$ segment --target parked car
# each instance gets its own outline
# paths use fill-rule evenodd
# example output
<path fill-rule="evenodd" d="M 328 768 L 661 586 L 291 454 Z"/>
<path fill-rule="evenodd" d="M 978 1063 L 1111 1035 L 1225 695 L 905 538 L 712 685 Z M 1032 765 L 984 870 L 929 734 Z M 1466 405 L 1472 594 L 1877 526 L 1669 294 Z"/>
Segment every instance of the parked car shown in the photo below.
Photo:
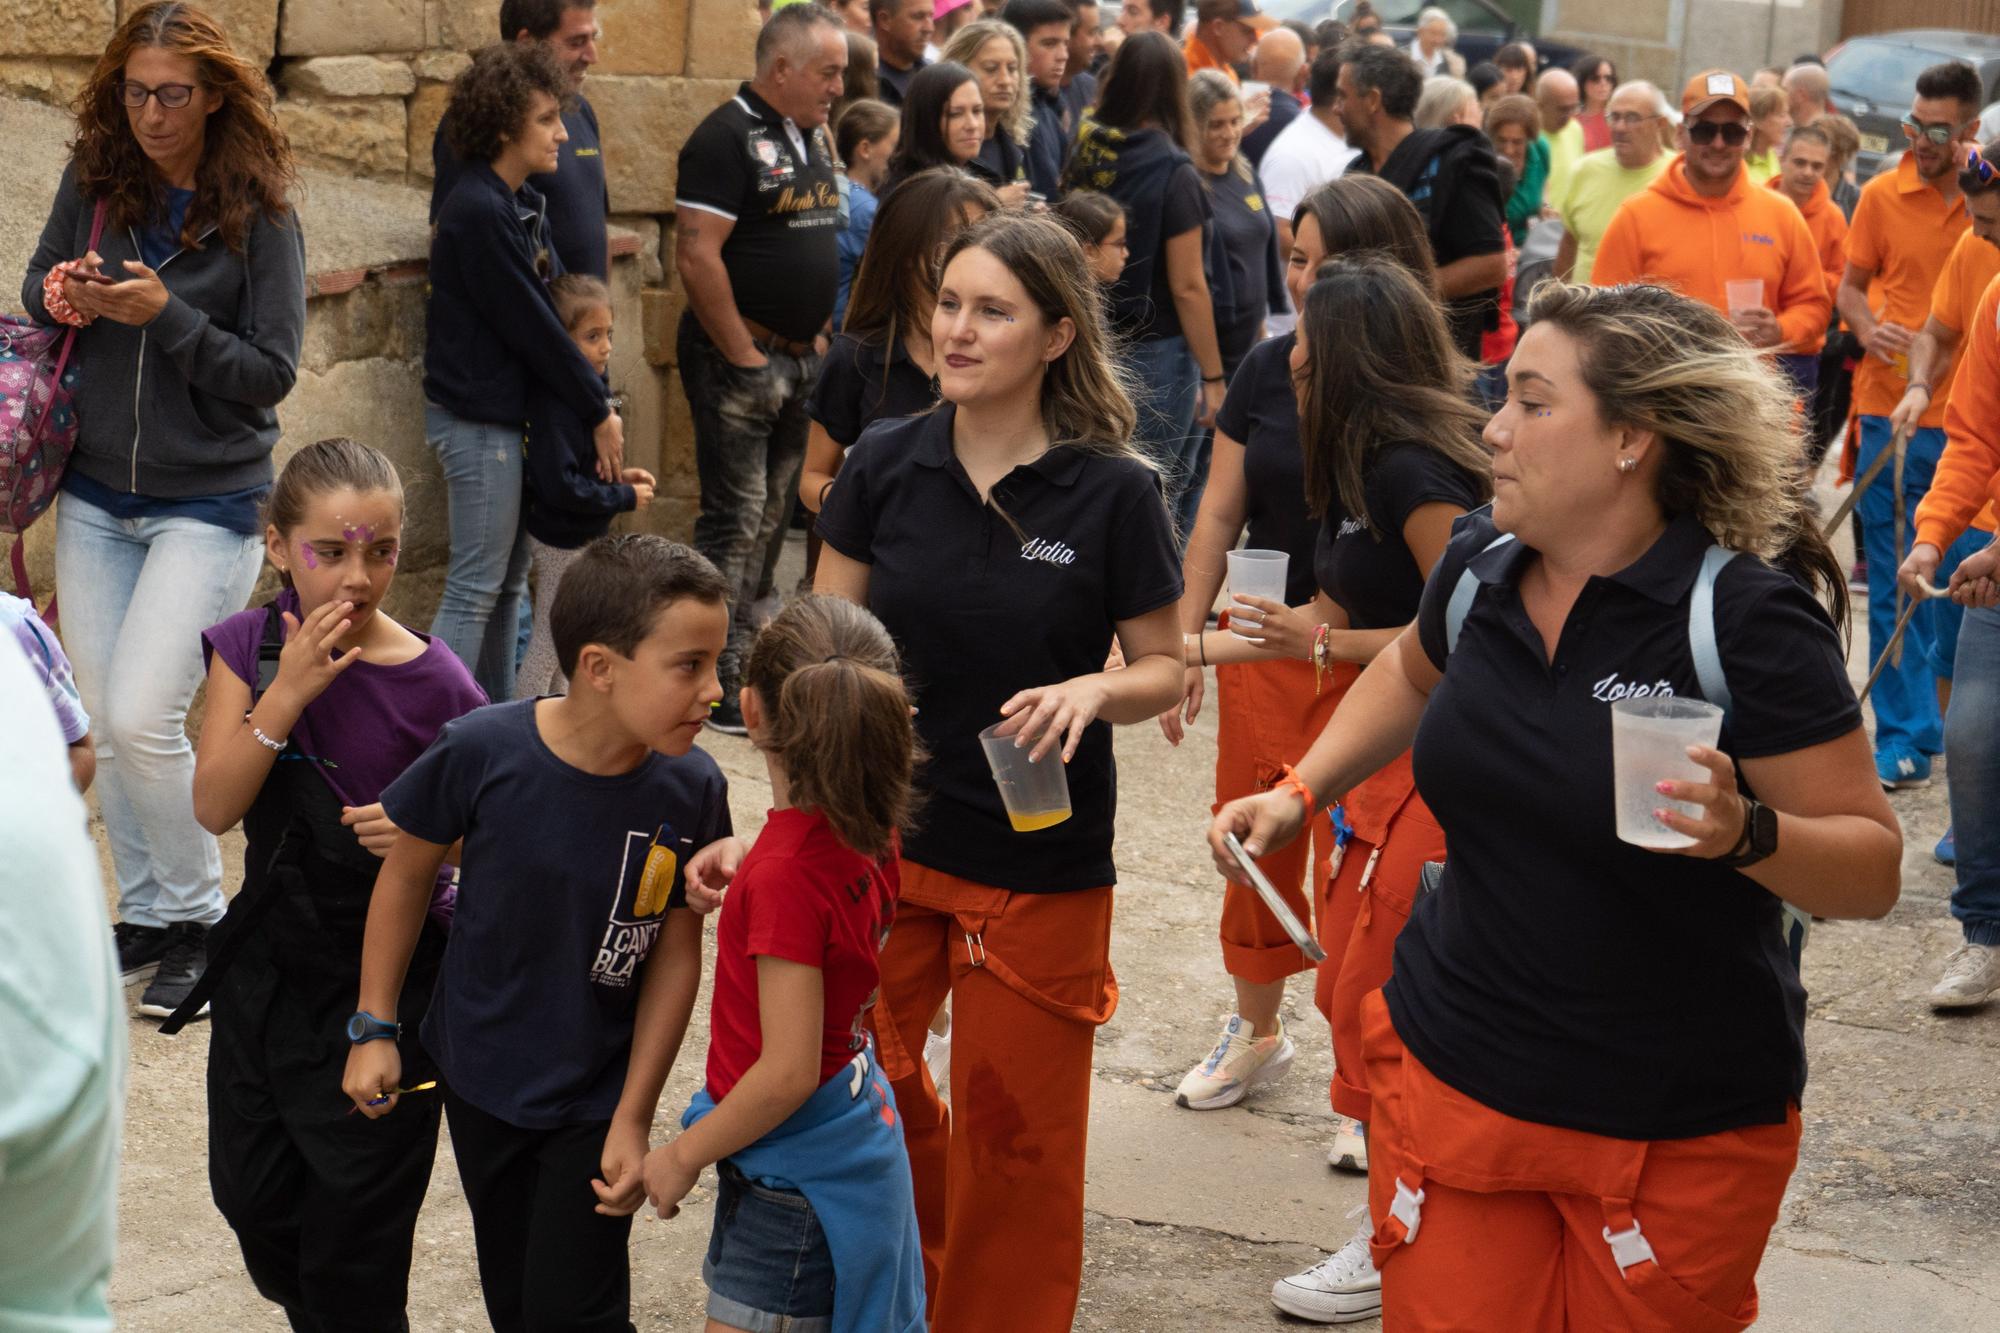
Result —
<path fill-rule="evenodd" d="M 1543 68 L 1559 65 L 1566 68 L 1586 52 L 1564 43 L 1546 41 L 1492 0 L 1375 0 L 1375 11 L 1384 18 L 1384 29 L 1404 48 L 1414 39 L 1416 19 L 1421 10 L 1435 3 L 1450 15 L 1460 31 L 1453 48 L 1464 57 L 1468 67 L 1489 59 L 1503 44 L 1523 39 L 1533 42 Z M 1350 19 L 1354 6 L 1351 0 L 1259 0 L 1261 12 L 1280 20 L 1299 20 L 1311 26 L 1330 18 Z"/>
<path fill-rule="evenodd" d="M 1967 61 L 1977 68 L 1985 94 L 1983 103 L 2000 102 L 2000 35 L 1967 31 L 1916 29 L 1873 34 L 1846 40 L 1829 51 L 1825 61 L 1835 108 L 1852 118 L 1860 131 L 1861 146 L 1855 161 L 1856 180 L 1863 182 L 1895 163 L 1907 145 L 1901 122 L 1908 113 L 1918 73 L 1929 66 L 1951 60 Z"/>

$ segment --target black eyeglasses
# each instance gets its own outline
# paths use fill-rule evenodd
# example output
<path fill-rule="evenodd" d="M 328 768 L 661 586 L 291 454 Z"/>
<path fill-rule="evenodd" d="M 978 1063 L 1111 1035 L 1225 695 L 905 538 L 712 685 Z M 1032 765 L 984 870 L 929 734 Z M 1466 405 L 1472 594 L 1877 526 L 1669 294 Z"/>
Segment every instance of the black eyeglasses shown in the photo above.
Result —
<path fill-rule="evenodd" d="M 196 90 L 196 85 L 178 84 L 163 84 L 153 89 L 129 79 L 118 84 L 118 97 L 125 107 L 136 110 L 144 108 L 149 98 L 156 98 L 163 107 L 170 109 L 179 109 L 187 106 Z"/>
<path fill-rule="evenodd" d="M 1920 121 L 1913 115 L 1907 115 L 1900 121 L 1906 133 L 1912 139 L 1923 138 L 1935 145 L 1942 146 L 1948 143 L 1962 131 L 1964 124 L 1954 126 L 1948 123 L 1928 124 Z"/>
<path fill-rule="evenodd" d="M 1706 146 L 1713 144 L 1719 136 L 1728 147 L 1742 146 L 1749 137 L 1749 127 L 1740 122 L 1693 121 L 1686 126 L 1686 131 L 1691 142 L 1697 145 Z"/>

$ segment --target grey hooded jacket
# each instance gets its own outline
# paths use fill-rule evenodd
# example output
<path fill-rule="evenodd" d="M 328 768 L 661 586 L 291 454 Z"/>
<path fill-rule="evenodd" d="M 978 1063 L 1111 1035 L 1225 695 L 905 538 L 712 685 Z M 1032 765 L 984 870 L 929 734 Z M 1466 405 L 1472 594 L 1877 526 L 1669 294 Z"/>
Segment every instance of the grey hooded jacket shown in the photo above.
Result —
<path fill-rule="evenodd" d="M 169 500 L 223 494 L 267 484 L 272 478 L 271 453 L 279 436 L 276 409 L 295 383 L 305 321 L 305 263 L 302 235 L 295 212 L 278 224 L 259 214 L 243 254 L 228 249 L 211 227 L 198 249 L 182 248 L 156 270 L 169 293 L 168 303 L 149 324 L 137 328 L 101 318 L 79 331 L 74 356 L 79 439 L 69 467 L 113 490 Z M 53 325 L 43 300 L 43 279 L 52 266 L 87 252 L 94 207 L 76 189 L 73 165 L 65 172 L 24 282 L 21 298 L 31 318 Z M 121 261 L 141 258 L 136 232 L 107 228 L 97 248 L 107 274 L 124 275 Z"/>

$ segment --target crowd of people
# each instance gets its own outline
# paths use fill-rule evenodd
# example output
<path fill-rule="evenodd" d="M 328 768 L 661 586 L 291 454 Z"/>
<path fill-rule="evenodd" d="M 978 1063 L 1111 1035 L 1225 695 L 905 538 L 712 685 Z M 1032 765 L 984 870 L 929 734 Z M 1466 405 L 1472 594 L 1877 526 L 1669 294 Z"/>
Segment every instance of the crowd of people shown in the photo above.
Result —
<path fill-rule="evenodd" d="M 1903 836 L 1887 799 L 1949 755 L 1960 945 L 1929 996 L 1938 1008 L 1980 1005 L 2000 986 L 2000 837 L 1980 817 L 1999 784 L 2000 558 L 2000 159 L 1972 141 L 1985 93 L 1972 66 L 1947 61 L 1915 77 L 1903 155 L 1859 186 L 1823 68 L 1694 74 L 1676 99 L 1597 56 L 1549 69 L 1523 41 L 1468 69 L 1440 9 L 1399 46 L 1364 0 L 1347 23 L 1277 24 L 1248 0 L 1127 0 L 1110 26 L 1088 0 L 860 0 L 773 8 L 750 77 L 679 145 L 674 260 L 687 301 L 674 362 L 691 406 L 700 507 L 691 545 L 611 528 L 653 498 L 611 393 L 606 166 L 586 88 L 599 41 L 594 0 L 500 0 L 497 37 L 455 79 L 436 141 L 424 425 L 448 494 L 450 566 L 427 633 L 385 610 L 404 540 L 404 478 L 372 442 L 325 438 L 273 458 L 306 327 L 296 172 L 266 81 L 199 6 L 156 0 L 127 13 L 78 98 L 76 137 L 21 295 L 34 321 L 74 331 L 76 433 L 55 515 L 61 639 L 26 600 L 0 602 L 0 811 L 37 799 L 36 894 L 0 901 L 0 934 L 48 943 L 0 966 L 0 1013 L 27 1123 L 67 1127 L 66 1181 L 101 1200 L 116 1154 L 123 976 L 168 1031 L 208 1018 L 208 1175 L 253 1283 L 298 1329 L 404 1328 L 414 1230 L 447 1121 L 495 1329 L 631 1328 L 630 1226 L 642 1205 L 670 1217 L 710 1167 L 720 1182 L 704 1273 L 709 1329 L 1065 1330 L 1078 1308 L 1093 1038 L 1114 1013 L 1115 727 L 1153 722 L 1177 746 L 1215 689 L 1214 859 L 1230 1017 L 1174 1093 L 1189 1113 L 1236 1105 L 1295 1063 L 1286 981 L 1309 969 L 1333 1053 L 1331 1166 L 1368 1176 L 1368 1218 L 1270 1299 L 1304 1320 L 1407 1328 L 1741 1328 L 1756 1317 L 1756 1273 L 1799 1149 L 1805 1066 L 1802 922 L 1883 916 L 1898 897 Z M 109 1223 L 48 1224 L 48 1189 L 0 1256 L 0 1308 L 104 1324 Z M 1713 704 L 1721 730 L 1659 781 L 1650 842 L 1623 837 L 1613 806 L 1613 703 L 1666 694 Z M 653 1120 L 694 1022 L 708 913 L 717 949 L 702 1088 L 662 1143 Z M 743 839 L 703 730 L 746 737 L 766 763 L 771 815 Z M 1810 480 L 1836 441 L 1858 487 L 1856 568 L 1834 559 Z M 1066 803 L 1023 815 L 995 780 L 1003 749 L 1063 771 Z M 117 881 L 117 924 L 103 932 L 77 798 L 95 789 Z M 1846 669 L 1850 589 L 1866 601 L 1873 732 Z M 1238 548 L 1285 558 L 1281 596 L 1224 590 Z M 806 587 L 776 582 L 794 511 L 812 527 Z M 243 886 L 227 898 L 217 835 L 242 825 Z M 82 1276 L 32 1285 L 34 1234 Z M 244 609 L 266 564 L 282 590 Z"/>

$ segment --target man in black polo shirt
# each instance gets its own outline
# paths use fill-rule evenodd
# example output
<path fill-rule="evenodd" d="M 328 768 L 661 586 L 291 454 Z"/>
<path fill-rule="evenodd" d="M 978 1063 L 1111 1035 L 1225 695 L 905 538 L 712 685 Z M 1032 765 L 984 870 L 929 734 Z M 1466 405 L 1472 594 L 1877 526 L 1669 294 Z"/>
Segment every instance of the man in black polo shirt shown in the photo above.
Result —
<path fill-rule="evenodd" d="M 1028 82 L 1033 118 L 1029 140 L 1025 148 L 1026 168 L 1033 191 L 1052 201 L 1060 195 L 1060 176 L 1070 139 L 1065 130 L 1061 88 L 1069 57 L 1071 32 L 1077 21 L 1066 0 L 1008 0 L 1001 12 L 1001 19 L 1019 31 L 1027 53 L 1024 76 Z"/>
<path fill-rule="evenodd" d="M 531 175 L 527 181 L 547 200 L 547 219 L 553 248 L 564 272 L 584 273 L 608 280 L 608 191 L 595 112 L 580 90 L 590 68 L 598 61 L 596 0 L 502 0 L 499 12 L 501 40 L 547 43 L 569 74 L 575 104 L 561 116 L 568 136 L 554 173 Z M 441 123 L 433 144 L 434 178 L 429 214 L 434 225 L 442 203 L 460 174 L 460 164 L 447 146 Z"/>
<path fill-rule="evenodd" d="M 928 63 L 924 53 L 933 33 L 933 0 L 870 0 L 870 16 L 878 52 L 878 97 L 890 106 L 900 108 L 910 79 Z"/>
<path fill-rule="evenodd" d="M 744 734 L 736 693 L 750 628 L 749 606 L 781 534 L 796 488 L 807 435 L 806 404 L 816 383 L 836 290 L 839 203 L 832 147 L 824 123 L 843 87 L 847 48 L 843 26 L 819 5 L 799 4 L 777 11 L 757 39 L 755 77 L 699 125 L 680 151 L 677 176 L 676 265 L 689 301 L 678 332 L 678 365 L 693 413 L 701 500 L 693 542 L 735 589 L 730 641 L 718 666 L 726 697 L 710 721 L 719 731 Z"/>
<path fill-rule="evenodd" d="M 1481 334 L 1498 327 L 1498 293 L 1506 275 L 1503 202 L 1493 148 L 1482 132 L 1466 125 L 1416 131 L 1411 120 L 1424 81 L 1405 51 L 1371 44 L 1345 52 L 1338 76 L 1338 107 L 1350 144 L 1363 154 L 1347 169 L 1372 171 L 1405 193 L 1424 218 L 1438 272 L 1438 283 L 1455 343 L 1466 356 L 1479 358 Z"/>

